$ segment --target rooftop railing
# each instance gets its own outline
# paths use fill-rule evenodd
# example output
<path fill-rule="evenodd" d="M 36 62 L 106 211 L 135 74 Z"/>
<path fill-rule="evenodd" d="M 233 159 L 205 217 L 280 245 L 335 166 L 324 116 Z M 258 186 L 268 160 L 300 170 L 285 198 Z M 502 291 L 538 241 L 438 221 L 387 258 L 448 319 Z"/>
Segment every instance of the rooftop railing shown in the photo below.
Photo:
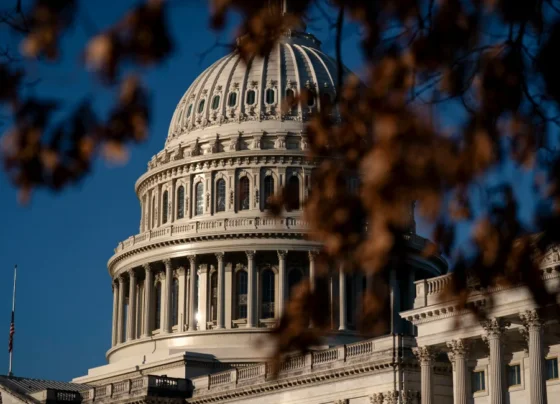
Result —
<path fill-rule="evenodd" d="M 76 394 L 81 394 L 82 402 L 87 402 L 108 399 L 118 396 L 122 398 L 128 395 L 135 396 L 144 394 L 147 395 L 151 392 L 156 392 L 159 397 L 168 397 L 187 396 L 189 392 L 189 385 L 186 379 L 171 378 L 160 376 L 149 375 L 136 378 L 128 379 L 93 388 Z"/>

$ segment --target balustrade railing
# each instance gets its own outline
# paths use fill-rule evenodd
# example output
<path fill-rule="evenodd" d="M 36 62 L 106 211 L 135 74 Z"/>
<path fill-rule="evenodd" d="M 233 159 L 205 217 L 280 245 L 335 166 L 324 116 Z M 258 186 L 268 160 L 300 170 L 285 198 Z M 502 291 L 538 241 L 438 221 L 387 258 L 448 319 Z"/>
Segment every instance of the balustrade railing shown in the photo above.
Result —
<path fill-rule="evenodd" d="M 364 361 L 370 360 L 373 356 L 377 342 L 382 350 L 385 343 L 388 347 L 393 345 L 385 338 L 381 339 L 370 340 L 334 347 L 326 350 L 316 351 L 302 355 L 296 355 L 288 357 L 282 365 L 280 369 L 280 377 L 289 377 L 290 373 L 297 371 L 305 371 L 312 372 L 313 367 L 324 364 L 328 364 L 335 367 L 344 366 L 348 359 L 351 359 L 353 363 L 360 359 Z M 202 376 L 193 380 L 195 387 L 195 395 L 197 391 L 210 390 L 218 385 L 221 388 L 226 385 L 234 386 L 243 381 L 259 379 L 260 383 L 268 380 L 272 377 L 269 367 L 264 363 L 261 364 L 248 366 L 229 370 L 207 376 Z"/>
<path fill-rule="evenodd" d="M 319 364 L 326 363 L 334 361 L 338 359 L 338 349 L 336 348 L 326 350 L 322 351 L 313 352 L 312 356 L 313 364 Z"/>
<path fill-rule="evenodd" d="M 355 357 L 373 353 L 374 345 L 373 341 L 370 340 L 368 341 L 359 342 L 355 343 L 346 345 L 346 352 L 347 358 Z"/>
<path fill-rule="evenodd" d="M 116 396 L 124 397 L 127 394 L 138 394 L 141 390 L 157 389 L 159 395 L 165 398 L 165 391 L 169 391 L 173 392 L 173 396 L 176 396 L 177 392 L 187 393 L 187 381 L 183 379 L 171 378 L 163 376 L 157 376 L 149 375 L 133 379 L 129 379 L 102 386 L 95 387 L 91 389 L 79 393 L 75 393 L 77 397 L 81 396 L 81 401 L 89 401 Z M 60 401 L 76 401 L 76 398 L 71 398 L 67 395 L 68 399 Z M 67 392 L 60 391 L 61 394 Z"/>
<path fill-rule="evenodd" d="M 119 243 L 114 253 L 117 253 L 130 248 L 137 244 L 148 242 L 153 239 L 169 236 L 185 236 L 194 235 L 202 233 L 211 233 L 228 230 L 276 230 L 300 228 L 303 230 L 307 229 L 309 223 L 298 217 L 276 218 L 264 217 L 259 217 L 255 218 L 216 219 L 203 221 L 192 221 L 188 223 L 176 225 L 169 225 L 165 227 L 147 231 L 130 237 Z"/>
<path fill-rule="evenodd" d="M 69 391 L 56 391 L 56 401 L 61 402 L 71 402 L 80 401 L 81 396 L 79 392 Z"/>
<path fill-rule="evenodd" d="M 231 382 L 232 378 L 232 372 L 233 371 L 229 370 L 227 371 L 209 375 L 209 387 L 213 386 L 227 383 Z"/>

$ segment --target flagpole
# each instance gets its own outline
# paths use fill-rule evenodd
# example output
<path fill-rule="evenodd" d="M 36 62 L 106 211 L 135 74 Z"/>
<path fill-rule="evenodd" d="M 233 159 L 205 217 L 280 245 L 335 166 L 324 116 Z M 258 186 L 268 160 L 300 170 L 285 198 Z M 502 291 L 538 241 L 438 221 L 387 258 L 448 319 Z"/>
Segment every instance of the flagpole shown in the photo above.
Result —
<path fill-rule="evenodd" d="M 15 265 L 14 270 L 14 274 L 13 297 L 12 306 L 11 323 L 10 328 L 9 361 L 9 370 L 8 375 L 10 378 L 13 374 L 12 370 L 13 356 L 13 335 L 15 331 L 15 312 L 16 290 L 17 266 Z"/>

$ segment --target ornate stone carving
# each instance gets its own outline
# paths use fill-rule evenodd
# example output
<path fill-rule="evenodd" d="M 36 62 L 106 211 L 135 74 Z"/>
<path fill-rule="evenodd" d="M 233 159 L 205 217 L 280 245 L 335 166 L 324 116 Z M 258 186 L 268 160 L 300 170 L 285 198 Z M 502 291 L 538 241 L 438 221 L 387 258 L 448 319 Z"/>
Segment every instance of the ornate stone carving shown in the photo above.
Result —
<path fill-rule="evenodd" d="M 404 404 L 415 404 L 420 401 L 418 400 L 419 396 L 418 392 L 413 390 L 405 390 L 401 391 L 401 403 Z"/>
<path fill-rule="evenodd" d="M 308 251 L 308 257 L 310 262 L 313 262 L 317 256 L 319 252 L 311 250 L 313 251 Z"/>
<path fill-rule="evenodd" d="M 279 261 L 280 260 L 284 260 L 286 257 L 288 253 L 288 251 L 284 250 L 280 250 L 278 251 L 277 252 Z"/>
<path fill-rule="evenodd" d="M 166 268 L 169 266 L 171 266 L 171 259 L 167 258 L 165 259 L 162 260 L 162 261 Z"/>
<path fill-rule="evenodd" d="M 253 260 L 255 255 L 255 251 L 245 251 L 246 254 L 248 259 L 251 260 Z"/>
<path fill-rule="evenodd" d="M 164 282 L 166 277 L 164 272 L 158 272 L 155 276 L 154 280 L 156 281 L 153 283 Z"/>
<path fill-rule="evenodd" d="M 223 261 L 224 255 L 224 253 L 222 252 L 217 252 L 219 253 L 215 253 L 216 258 L 218 262 L 219 262 Z"/>
<path fill-rule="evenodd" d="M 539 329 L 545 324 L 537 311 L 538 310 L 527 310 L 523 313 L 520 313 L 519 317 L 523 323 L 523 326 L 528 330 L 532 328 L 535 329 Z"/>
<path fill-rule="evenodd" d="M 432 363 L 435 358 L 437 354 L 437 352 L 433 347 L 427 346 L 423 346 L 421 347 L 415 347 L 411 349 L 413 353 L 421 364 L 430 365 L 428 364 Z"/>
<path fill-rule="evenodd" d="M 143 264 L 143 269 L 144 267 L 145 272 L 151 272 L 152 270 L 152 269 L 149 263 L 145 263 L 147 264 Z"/>
<path fill-rule="evenodd" d="M 259 198 L 259 191 L 258 187 L 255 191 L 255 195 L 254 202 L 255 207 L 258 206 Z"/>
<path fill-rule="evenodd" d="M 388 391 L 390 392 L 383 393 L 383 397 L 384 403 L 389 404 L 398 404 L 399 392 L 397 391 Z"/>
<path fill-rule="evenodd" d="M 132 269 L 131 268 L 128 272 L 130 280 L 131 279 L 136 277 L 136 274 L 134 270 Z"/>
<path fill-rule="evenodd" d="M 370 403 L 373 404 L 382 404 L 383 402 L 383 393 L 374 393 L 370 398 Z"/>
<path fill-rule="evenodd" d="M 469 351 L 468 342 L 462 339 L 458 339 L 447 342 L 447 347 L 451 350 L 448 354 L 450 362 L 454 362 L 457 357 L 466 358 Z"/>
<path fill-rule="evenodd" d="M 276 138 L 275 143 L 274 145 L 275 149 L 286 149 L 286 134 L 278 134 Z"/>
<path fill-rule="evenodd" d="M 178 268 L 174 271 L 174 276 L 184 276 L 186 272 L 186 271 L 185 267 L 182 266 Z"/>
<path fill-rule="evenodd" d="M 488 345 L 490 339 L 501 339 L 506 328 L 512 324 L 510 322 L 500 318 L 493 318 L 495 319 L 485 320 L 481 322 L 481 326 L 483 327 L 487 334 L 482 336 L 483 341 Z"/>

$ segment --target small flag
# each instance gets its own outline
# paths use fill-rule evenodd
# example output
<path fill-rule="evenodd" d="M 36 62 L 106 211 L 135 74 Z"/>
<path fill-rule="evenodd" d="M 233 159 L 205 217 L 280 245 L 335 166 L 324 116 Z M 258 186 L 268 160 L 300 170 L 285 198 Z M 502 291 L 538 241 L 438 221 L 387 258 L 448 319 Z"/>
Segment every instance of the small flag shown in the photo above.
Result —
<path fill-rule="evenodd" d="M 15 332 L 14 313 L 12 310 L 11 322 L 10 326 L 9 339 L 9 352 L 11 353 L 13 349 L 13 337 Z"/>

